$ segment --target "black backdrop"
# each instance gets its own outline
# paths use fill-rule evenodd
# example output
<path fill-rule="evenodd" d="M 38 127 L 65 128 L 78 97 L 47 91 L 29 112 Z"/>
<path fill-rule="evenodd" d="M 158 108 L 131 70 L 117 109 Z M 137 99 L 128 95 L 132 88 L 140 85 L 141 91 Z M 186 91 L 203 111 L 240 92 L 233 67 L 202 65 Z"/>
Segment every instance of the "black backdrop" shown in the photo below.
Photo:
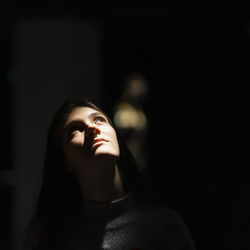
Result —
<path fill-rule="evenodd" d="M 81 17 L 90 17 L 102 23 L 103 31 L 103 64 L 105 92 L 105 109 L 112 113 L 114 103 L 119 101 L 125 74 L 133 71 L 140 72 L 149 82 L 149 97 L 144 109 L 149 118 L 148 159 L 148 176 L 154 189 L 162 195 L 168 205 L 179 212 L 189 227 L 199 249 L 230 249 L 241 249 L 233 246 L 238 237 L 237 231 L 245 227 L 237 220 L 239 211 L 245 211 L 242 218 L 248 218 L 247 209 L 241 208 L 246 204 L 245 200 L 249 192 L 249 180 L 247 176 L 249 140 L 249 65 L 250 31 L 248 9 L 237 6 L 239 2 L 223 4 L 218 2 L 192 1 L 187 2 L 181 1 L 147 1 L 143 4 L 138 1 L 110 1 L 99 4 L 95 3 L 84 4 L 79 1 L 62 1 L 59 5 L 56 1 L 46 4 L 38 1 L 32 4 L 28 1 L 13 1 L 9 4 L 5 2 L 2 9 L 2 48 L 1 75 L 2 83 L 1 92 L 2 110 L 9 121 L 2 124 L 4 131 L 11 125 L 11 111 L 12 93 L 7 78 L 13 52 L 10 47 L 11 38 L 11 24 L 15 22 L 16 18 L 41 15 L 55 16 L 66 15 Z M 1 217 L 2 244 L 7 248 L 9 240 L 11 216 L 10 188 L 2 184 L 1 195 L 5 201 L 1 211 Z M 11 146 L 7 144 L 8 153 L 3 160 L 9 163 L 2 165 L 1 170 L 11 169 Z M 7 143 L 7 136 L 2 139 Z"/>
<path fill-rule="evenodd" d="M 143 15 L 138 7 L 137 16 L 133 10 L 126 15 L 117 16 L 109 19 L 107 23 L 106 52 L 105 59 L 107 95 L 112 88 L 117 95 L 111 96 L 111 103 L 117 100 L 120 90 L 116 83 L 123 81 L 122 76 L 131 71 L 138 71 L 146 77 L 149 83 L 149 98 L 145 108 L 150 124 L 148 144 L 148 176 L 153 183 L 155 190 L 163 195 L 168 205 L 177 210 L 183 216 L 195 238 L 198 249 L 240 249 L 236 242 L 238 238 L 237 232 L 241 226 L 237 224 L 237 220 L 240 207 L 244 202 L 238 202 L 242 181 L 247 175 L 249 140 L 249 76 L 248 72 L 249 64 L 249 24 L 248 9 L 226 8 L 178 8 L 165 6 L 165 8 L 150 11 Z M 248 217 L 247 212 L 244 216 Z"/>

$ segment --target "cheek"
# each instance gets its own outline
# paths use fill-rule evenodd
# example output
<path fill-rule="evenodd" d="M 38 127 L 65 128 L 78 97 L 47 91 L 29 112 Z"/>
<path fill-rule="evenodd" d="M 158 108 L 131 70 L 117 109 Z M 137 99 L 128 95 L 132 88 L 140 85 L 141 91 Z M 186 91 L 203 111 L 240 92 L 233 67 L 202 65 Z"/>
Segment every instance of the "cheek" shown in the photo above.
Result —
<path fill-rule="evenodd" d="M 113 137 L 112 135 L 113 139 L 113 143 L 114 149 L 118 156 L 120 155 L 119 143 L 118 142 L 116 134 L 114 133 Z"/>
<path fill-rule="evenodd" d="M 74 132 L 69 136 L 68 141 L 69 147 L 70 145 L 73 146 L 83 146 L 84 142 L 84 137 L 83 133 L 79 132 L 80 131 L 76 131 Z"/>
<path fill-rule="evenodd" d="M 110 140 L 109 147 L 108 145 L 109 150 L 111 150 L 113 154 L 119 157 L 120 153 L 119 145 L 118 142 L 116 132 L 113 128 L 114 127 L 108 126 L 106 127 L 101 130 L 105 137 L 109 140 Z"/>
<path fill-rule="evenodd" d="M 73 157 L 74 158 L 75 158 L 78 151 L 81 150 L 84 143 L 84 137 L 81 133 L 77 132 L 73 132 L 75 133 L 70 134 L 70 136 L 64 137 L 62 141 L 62 147 L 65 157 L 68 160 L 66 161 L 71 161 Z"/>
<path fill-rule="evenodd" d="M 78 168 L 79 163 L 86 159 L 87 158 L 87 154 L 85 149 L 83 147 L 84 140 L 83 136 L 79 134 L 74 134 L 76 135 L 73 135 L 69 138 L 63 142 L 62 146 L 64 157 L 65 162 L 66 166 L 70 166 L 71 170 L 72 169 Z"/>

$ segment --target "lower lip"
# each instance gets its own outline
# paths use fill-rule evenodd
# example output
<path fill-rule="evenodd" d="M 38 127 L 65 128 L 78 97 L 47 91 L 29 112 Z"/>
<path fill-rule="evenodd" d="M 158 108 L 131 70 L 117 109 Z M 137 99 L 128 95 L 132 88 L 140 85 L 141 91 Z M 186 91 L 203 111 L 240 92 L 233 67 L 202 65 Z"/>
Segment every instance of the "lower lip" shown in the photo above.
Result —
<path fill-rule="evenodd" d="M 106 142 L 107 141 L 102 140 L 102 141 L 95 142 L 92 147 L 92 148 L 100 145 Z"/>

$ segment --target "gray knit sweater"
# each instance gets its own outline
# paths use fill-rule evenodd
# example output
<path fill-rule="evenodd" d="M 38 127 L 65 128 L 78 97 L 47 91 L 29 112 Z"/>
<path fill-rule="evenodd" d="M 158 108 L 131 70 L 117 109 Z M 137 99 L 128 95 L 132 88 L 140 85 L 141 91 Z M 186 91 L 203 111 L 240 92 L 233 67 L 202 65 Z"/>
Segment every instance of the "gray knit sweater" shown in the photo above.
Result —
<path fill-rule="evenodd" d="M 54 242 L 50 244 L 51 249 L 60 250 L 95 250 L 99 249 L 116 250 L 155 250 L 159 249 L 172 250 L 194 250 L 195 248 L 191 236 L 181 218 L 174 212 L 164 206 L 154 205 L 135 200 L 131 195 L 129 195 L 121 199 L 105 203 L 100 203 L 83 200 L 81 211 L 77 212 L 69 218 L 61 222 L 60 229 L 54 237 Z"/>

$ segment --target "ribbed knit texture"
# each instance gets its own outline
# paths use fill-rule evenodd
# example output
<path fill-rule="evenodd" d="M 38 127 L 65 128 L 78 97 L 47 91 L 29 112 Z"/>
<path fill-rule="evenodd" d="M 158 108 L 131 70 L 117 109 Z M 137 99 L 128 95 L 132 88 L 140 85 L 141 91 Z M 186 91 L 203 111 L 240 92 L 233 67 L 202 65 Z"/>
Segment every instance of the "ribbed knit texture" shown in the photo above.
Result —
<path fill-rule="evenodd" d="M 181 218 L 173 211 L 164 206 L 152 205 L 138 201 L 129 195 L 121 199 L 115 201 L 102 203 L 94 202 L 83 200 L 81 209 L 69 218 L 61 222 L 60 229 L 54 237 L 53 250 L 97 250 L 101 249 L 110 250 L 155 250 L 159 249 L 172 250 L 194 250 L 195 248 L 191 236 Z"/>

